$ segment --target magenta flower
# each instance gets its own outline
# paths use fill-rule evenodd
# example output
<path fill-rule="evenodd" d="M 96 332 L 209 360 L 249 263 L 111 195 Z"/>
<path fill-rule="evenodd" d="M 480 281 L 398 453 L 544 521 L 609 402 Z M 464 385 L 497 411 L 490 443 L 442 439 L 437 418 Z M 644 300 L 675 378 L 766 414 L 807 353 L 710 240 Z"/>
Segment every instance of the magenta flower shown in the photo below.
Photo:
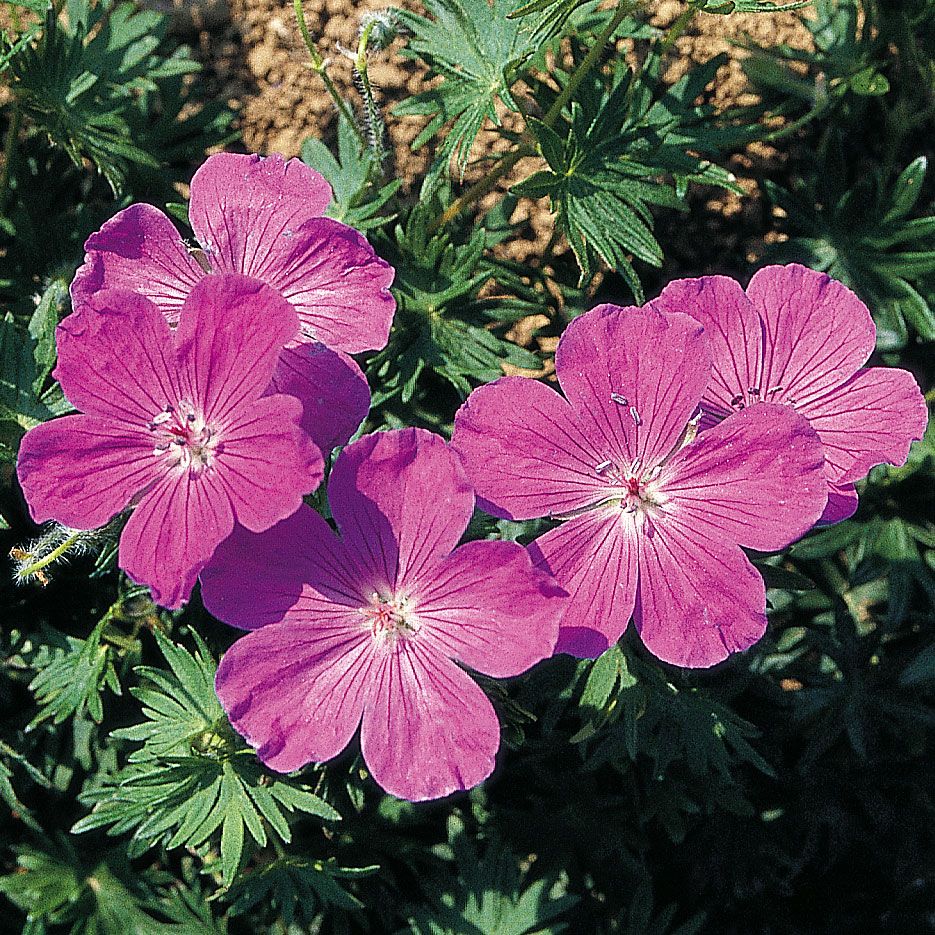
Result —
<path fill-rule="evenodd" d="M 286 162 L 278 153 L 267 157 L 223 153 L 210 156 L 194 175 L 191 184 L 190 221 L 201 250 L 188 250 L 168 216 L 149 204 L 135 204 L 117 214 L 85 242 L 86 258 L 71 287 L 76 306 L 86 297 L 104 288 L 121 287 L 146 294 L 175 324 L 185 298 L 207 272 L 237 272 L 259 279 L 281 293 L 296 309 L 302 327 L 291 343 L 317 341 L 348 354 L 384 347 L 396 305 L 388 289 L 395 275 L 392 267 L 375 255 L 365 238 L 350 227 L 321 215 L 333 197 L 330 187 L 322 176 L 295 158 Z"/>
<path fill-rule="evenodd" d="M 277 388 L 288 381 L 289 391 L 304 401 L 322 396 L 336 400 L 332 387 L 339 384 L 354 389 L 356 422 L 337 442 L 347 441 L 369 409 L 369 389 L 361 409 L 366 382 L 356 363 L 346 355 L 385 346 L 396 305 L 389 290 L 395 270 L 376 255 L 364 237 L 348 226 L 321 216 L 333 194 L 322 176 L 298 160 L 223 153 L 209 157 L 191 180 L 190 220 L 201 249 L 188 249 L 168 217 L 152 205 L 136 204 L 118 213 L 85 242 L 86 260 L 75 276 L 71 289 L 75 309 L 101 289 L 122 287 L 146 296 L 164 312 L 170 324 L 175 326 L 184 300 L 208 271 L 243 273 L 261 281 L 280 292 L 295 308 L 301 323 L 275 374 Z M 303 426 L 315 436 L 318 410 L 314 406 L 305 413 Z M 314 368 L 307 364 L 314 355 Z"/>
<path fill-rule="evenodd" d="M 529 546 L 534 560 L 571 594 L 562 620 L 557 650 L 585 657 L 597 656 L 622 635 L 631 616 L 646 647 L 661 660 L 684 666 L 709 666 L 754 643 L 766 630 L 764 583 L 739 546 L 775 551 L 805 532 L 819 517 L 826 501 L 820 441 L 807 422 L 788 407 L 767 405 L 738 413 L 693 440 L 693 417 L 711 376 L 711 352 L 701 326 L 686 315 L 604 305 L 571 322 L 560 340 L 554 361 L 564 397 L 543 383 L 520 377 L 506 377 L 473 392 L 456 416 L 453 446 L 462 459 L 483 508 L 498 516 L 520 520 L 548 516 L 564 521 Z"/>
<path fill-rule="evenodd" d="M 342 538 L 315 512 L 307 507 L 259 536 L 239 531 L 222 544 L 201 577 L 205 606 L 224 622 L 255 631 L 233 645 L 221 661 L 216 680 L 217 693 L 232 722 L 271 768 L 286 772 L 334 757 L 348 745 L 360 724 L 362 755 L 376 781 L 390 793 L 413 801 L 435 798 L 478 784 L 491 773 L 500 737 L 498 719 L 488 698 L 457 663 L 494 677 L 516 676 L 553 652 L 565 595 L 548 575 L 533 568 L 527 551 L 514 543 L 479 541 L 455 547 L 471 517 L 475 499 L 459 462 L 441 438 L 418 428 L 368 435 L 344 449 L 329 478 L 329 501 Z"/>
<path fill-rule="evenodd" d="M 19 450 L 18 475 L 35 522 L 53 519 L 78 530 L 98 528 L 131 505 L 133 510 L 120 538 L 119 564 L 133 579 L 151 587 L 157 603 L 177 608 L 189 595 L 200 569 L 237 522 L 254 531 L 264 530 L 295 511 L 323 477 L 323 456 L 300 428 L 301 404 L 293 396 L 265 394 L 281 351 L 299 328 L 295 310 L 271 288 L 241 275 L 227 274 L 205 277 L 182 303 L 178 328 L 172 333 L 161 311 L 147 299 L 125 290 L 106 290 L 85 301 L 81 310 L 64 319 L 57 332 L 59 356 L 55 374 L 70 402 L 83 413 L 43 423 L 26 434 Z"/>
<path fill-rule="evenodd" d="M 718 275 L 671 282 L 651 305 L 659 310 L 686 312 L 705 326 L 713 352 L 713 377 L 702 399 L 703 428 L 723 420 L 728 414 L 763 402 L 790 405 L 810 422 L 823 443 L 829 498 L 822 522 L 834 522 L 850 517 L 858 505 L 854 483 L 878 463 L 904 464 L 912 440 L 922 438 L 927 420 L 927 409 L 921 392 L 910 372 L 893 368 L 862 368 L 875 347 L 875 328 L 868 309 L 851 290 L 824 274 L 796 264 L 764 267 L 754 275 L 745 293 L 735 280 Z"/>

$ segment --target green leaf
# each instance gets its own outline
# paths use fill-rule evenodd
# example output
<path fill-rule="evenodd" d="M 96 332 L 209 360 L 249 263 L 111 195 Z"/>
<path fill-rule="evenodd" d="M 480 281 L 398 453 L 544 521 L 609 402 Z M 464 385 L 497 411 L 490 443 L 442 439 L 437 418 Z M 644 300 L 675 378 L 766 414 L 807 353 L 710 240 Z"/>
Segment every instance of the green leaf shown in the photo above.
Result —
<path fill-rule="evenodd" d="M 49 718 L 57 725 L 69 717 L 79 717 L 86 711 L 95 722 L 100 723 L 103 718 L 102 694 L 106 686 L 117 695 L 122 694 L 114 665 L 113 648 L 101 640 L 109 619 L 105 615 L 87 638 L 83 640 L 52 633 L 48 659 L 29 685 L 39 705 L 39 710 L 29 725 L 30 730 Z"/>
<path fill-rule="evenodd" d="M 829 133 L 811 159 L 812 164 L 804 179 L 789 191 L 764 182 L 770 200 L 784 209 L 783 222 L 789 239 L 768 249 L 767 260 L 783 262 L 798 261 L 818 268 L 853 288 L 870 309 L 877 326 L 877 347 L 882 350 L 901 348 L 911 340 L 911 331 L 924 340 L 935 340 L 935 217 L 929 209 L 922 217 L 910 218 L 925 179 L 926 159 L 916 159 L 897 174 L 877 166 L 868 172 L 852 173 L 843 151 L 844 141 L 838 132 Z"/>
<path fill-rule="evenodd" d="M 370 875 L 378 870 L 378 866 L 358 867 L 339 867 L 332 858 L 326 861 L 301 856 L 290 855 L 277 858 L 237 881 L 228 893 L 228 898 L 232 900 L 231 914 L 242 915 L 260 905 L 270 905 L 280 912 L 287 926 L 311 926 L 318 913 L 330 909 L 351 912 L 361 910 L 364 904 L 338 883 L 341 878 L 354 879 Z"/>
<path fill-rule="evenodd" d="M 541 121 L 531 118 L 528 123 L 528 127 L 538 142 L 541 154 L 552 170 L 556 172 L 561 171 L 564 164 L 564 141 L 553 129 Z"/>
<path fill-rule="evenodd" d="M 126 765 L 81 796 L 93 809 L 72 827 L 73 834 L 104 827 L 111 834 L 131 833 L 131 853 L 138 855 L 159 842 L 168 848 L 186 847 L 206 853 L 218 833 L 220 837 L 220 872 L 226 884 L 232 883 L 246 858 L 247 846 L 264 847 L 271 833 L 284 843 L 292 839 L 288 816 L 299 813 L 330 821 L 340 820 L 340 814 L 299 779 L 268 773 L 230 726 L 214 691 L 215 663 L 201 638 L 194 632 L 195 654 L 156 631 L 155 636 L 171 671 L 139 666 L 141 686 L 130 691 L 141 701 L 146 721 L 112 732 L 115 739 L 142 745 L 129 755 Z"/>
<path fill-rule="evenodd" d="M 11 313 L 7 313 L 0 321 L 0 420 L 10 420 L 25 430 L 51 418 L 54 413 L 37 397 L 34 387 L 37 382 L 36 355 L 36 342 L 17 327 Z"/>
<path fill-rule="evenodd" d="M 645 298 L 633 264 L 634 259 L 659 267 L 664 255 L 653 233 L 653 206 L 683 209 L 689 181 L 735 188 L 731 175 L 695 153 L 709 151 L 736 141 L 736 134 L 721 139 L 711 132 L 712 111 L 695 103 L 723 60 L 719 58 L 695 69 L 662 94 L 622 65 L 616 69 L 609 89 L 598 73 L 589 76 L 579 97 L 570 107 L 570 121 L 551 127 L 531 119 L 530 126 L 549 168 L 535 173 L 513 188 L 513 194 L 536 198 L 548 196 L 560 231 L 565 235 L 577 261 L 583 284 L 600 262 L 621 275 L 639 303 Z"/>
<path fill-rule="evenodd" d="M 887 94 L 890 90 L 890 85 L 886 77 L 878 71 L 873 66 L 869 66 L 853 76 L 850 81 L 850 88 L 855 94 L 863 96 L 881 96 Z"/>
<path fill-rule="evenodd" d="M 846 521 L 823 530 L 813 533 L 793 546 L 791 552 L 794 558 L 807 560 L 823 558 L 832 555 L 844 548 L 859 537 L 862 532 L 862 527 L 854 521 Z"/>
<path fill-rule="evenodd" d="M 790 590 L 795 591 L 812 590 L 817 586 L 811 579 L 795 571 L 777 564 L 753 561 L 752 563 L 762 575 L 767 588 Z"/>
<path fill-rule="evenodd" d="M 425 115 L 430 117 L 428 124 L 411 145 L 417 150 L 447 126 L 447 131 L 430 174 L 430 179 L 437 177 L 453 158 L 462 178 L 467 166 L 471 147 L 486 119 L 500 125 L 496 107 L 498 100 L 512 110 L 517 109 L 510 92 L 522 66 L 536 50 L 521 22 L 507 18 L 517 5 L 514 0 L 425 0 L 426 16 L 402 10 L 398 14 L 412 34 L 405 52 L 409 57 L 420 58 L 430 66 L 431 73 L 443 79 L 436 88 L 415 95 L 395 107 L 395 113 L 402 115 Z"/>
<path fill-rule="evenodd" d="M 580 898 L 567 892 L 565 882 L 553 871 L 550 875 L 535 877 L 534 871 L 521 869 L 520 862 L 511 851 L 497 840 L 477 842 L 467 833 L 461 820 L 453 815 L 449 820 L 449 843 L 455 859 L 456 879 L 425 880 L 425 896 L 419 909 L 408 921 L 414 935 L 449 935 L 454 932 L 465 935 L 541 935 L 546 932 L 562 932 L 566 926 L 558 919 L 579 902 Z"/>
<path fill-rule="evenodd" d="M 134 175 L 158 168 L 175 158 L 176 135 L 188 121 L 197 125 L 201 115 L 178 118 L 185 96 L 179 93 L 173 102 L 165 97 L 156 102 L 161 114 L 157 117 L 152 96 L 166 88 L 166 84 L 200 68 L 188 52 L 180 49 L 165 55 L 158 54 L 169 21 L 167 16 L 131 3 L 84 4 L 67 3 L 65 16 L 58 16 L 50 3 L 44 6 L 45 20 L 35 40 L 19 46 L 7 63 L 11 76 L 11 87 L 23 114 L 46 133 L 50 142 L 64 152 L 81 172 L 89 160 L 109 183 L 115 194 L 123 194 Z M 211 114 L 211 107 L 203 108 L 204 116 Z"/>
<path fill-rule="evenodd" d="M 30 321 L 28 331 L 35 342 L 34 353 L 36 376 L 33 382 L 33 391 L 38 396 L 42 391 L 46 379 L 56 364 L 55 330 L 65 313 L 69 303 L 68 284 L 63 280 L 55 280 L 44 292 Z"/>
<path fill-rule="evenodd" d="M 226 927 L 215 923 L 205 900 L 176 880 L 168 891 L 162 891 L 145 876 L 132 868 L 119 849 L 109 852 L 101 859 L 78 852 L 62 837 L 55 843 L 42 839 L 43 847 L 18 847 L 16 873 L 0 878 L 0 891 L 32 921 L 43 927 L 24 931 L 46 932 L 46 926 L 71 925 L 70 932 L 83 935 L 152 935 L 157 932 L 167 935 L 224 935 Z"/>
<path fill-rule="evenodd" d="M 370 150 L 362 144 L 354 129 L 343 116 L 338 116 L 338 158 L 336 159 L 321 140 L 311 137 L 304 141 L 301 152 L 302 160 L 321 174 L 332 187 L 333 199 L 326 212 L 328 216 L 363 231 L 385 223 L 393 217 L 378 215 L 399 189 L 401 182 L 399 178 L 381 186 L 378 180 L 382 173 L 380 166 Z"/>

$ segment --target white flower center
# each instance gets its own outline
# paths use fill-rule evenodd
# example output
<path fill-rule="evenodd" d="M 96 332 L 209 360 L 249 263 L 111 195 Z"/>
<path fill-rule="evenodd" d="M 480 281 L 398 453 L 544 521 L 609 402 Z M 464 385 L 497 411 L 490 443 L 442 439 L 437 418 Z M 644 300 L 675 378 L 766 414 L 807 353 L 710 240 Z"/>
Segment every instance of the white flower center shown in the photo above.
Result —
<path fill-rule="evenodd" d="M 379 642 L 388 647 L 394 646 L 400 639 L 409 639 L 418 633 L 420 625 L 413 615 L 411 604 L 405 597 L 397 596 L 385 597 L 373 591 L 369 604 L 359 610 L 375 642 Z"/>
<path fill-rule="evenodd" d="M 652 513 L 668 499 L 662 491 L 657 479 L 662 469 L 658 466 L 648 470 L 643 467 L 638 457 L 632 463 L 620 466 L 609 458 L 595 466 L 595 472 L 605 478 L 609 482 L 608 499 L 619 504 L 620 508 L 628 513 Z"/>
<path fill-rule="evenodd" d="M 198 473 L 211 466 L 218 446 L 218 439 L 214 430 L 205 423 L 204 417 L 188 400 L 180 400 L 175 406 L 169 405 L 147 425 L 154 437 L 154 455 L 165 458 L 171 466 Z"/>

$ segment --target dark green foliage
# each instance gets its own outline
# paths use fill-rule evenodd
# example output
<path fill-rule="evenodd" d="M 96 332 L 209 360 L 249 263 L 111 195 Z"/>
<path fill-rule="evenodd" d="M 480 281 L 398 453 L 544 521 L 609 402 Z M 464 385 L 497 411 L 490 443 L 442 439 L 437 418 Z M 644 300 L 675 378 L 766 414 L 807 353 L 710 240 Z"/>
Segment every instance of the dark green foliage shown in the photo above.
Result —
<path fill-rule="evenodd" d="M 168 47 L 166 15 L 128 2 L 71 0 L 57 16 L 46 2 L 27 6 L 42 16 L 29 15 L 20 35 L 0 35 L 0 69 L 9 83 L 14 98 L 7 111 L 9 157 L 0 176 L 0 294 L 25 309 L 29 296 L 55 279 L 69 280 L 81 257 L 81 245 L 88 234 L 132 197 L 165 200 L 173 194 L 173 182 L 190 176 L 191 166 L 209 147 L 229 138 L 230 111 L 213 101 L 193 103 L 191 76 L 201 69 L 185 47 Z"/>
<path fill-rule="evenodd" d="M 224 935 L 227 926 L 215 923 L 205 905 L 184 890 L 153 886 L 136 875 L 118 849 L 90 862 L 65 839 L 61 837 L 55 844 L 44 842 L 45 848 L 23 847 L 16 850 L 18 873 L 0 879 L 0 892 L 28 916 L 24 935 L 45 935 L 50 926 L 66 926 L 71 935 L 149 935 L 156 931 L 170 935 Z"/>
<path fill-rule="evenodd" d="M 781 262 L 795 260 L 824 271 L 855 289 L 873 311 L 878 331 L 878 345 L 882 351 L 905 347 L 911 331 L 924 341 L 935 341 L 935 214 L 916 216 L 919 199 L 925 187 L 926 157 L 920 156 L 891 180 L 879 167 L 856 178 L 849 172 L 840 137 L 826 137 L 807 179 L 794 179 L 791 191 L 767 182 L 767 194 L 784 213 L 783 227 L 791 233 L 790 239 L 770 250 L 769 257 Z"/>
<path fill-rule="evenodd" d="M 431 894 L 431 905 L 416 911 L 409 921 L 412 935 L 443 935 L 450 932 L 478 935 L 495 932 L 505 935 L 530 935 L 544 931 L 559 933 L 567 930 L 567 924 L 559 920 L 578 902 L 578 897 L 566 894 L 567 880 L 537 877 L 527 869 L 522 869 L 515 856 L 497 840 L 485 841 L 480 849 L 466 832 L 462 821 L 455 815 L 448 822 L 449 846 L 437 849 L 442 857 L 453 860 L 458 882 L 453 886 L 443 878 L 428 882 L 427 890 Z"/>
<path fill-rule="evenodd" d="M 932 429 L 902 468 L 878 467 L 860 485 L 860 509 L 851 520 L 813 533 L 781 555 L 751 555 L 768 586 L 770 626 L 762 642 L 711 671 L 677 671 L 648 655 L 633 630 L 596 661 L 560 656 L 511 681 L 478 678 L 502 720 L 502 747 L 494 777 L 468 794 L 416 806 L 380 793 L 355 750 L 287 777 L 267 770 L 229 724 L 213 690 L 215 661 L 239 634 L 207 617 L 196 594 L 183 612 L 161 612 L 116 570 L 115 529 L 73 543 L 24 589 L 1 575 L 0 816 L 4 929 L 32 935 L 297 935 L 307 933 L 690 935 L 922 935 L 935 932 L 933 749 L 935 742 L 935 436 Z M 397 315 L 388 347 L 363 359 L 375 403 L 364 430 L 420 424 L 449 436 L 456 407 L 474 387 L 502 376 L 505 364 L 549 374 L 553 344 L 569 320 L 602 300 L 625 305 L 652 295 L 666 279 L 797 259 L 849 283 L 871 307 L 883 364 L 911 368 L 931 400 L 935 235 L 928 154 L 935 125 L 935 6 L 928 0 L 817 0 L 806 19 L 815 49 L 757 48 L 743 66 L 764 97 L 759 106 L 716 112 L 708 103 L 723 57 L 690 68 L 671 86 L 662 77 L 680 47 L 634 3 L 612 8 L 577 0 L 435 0 L 404 14 L 406 55 L 428 68 L 437 84 L 395 106 L 427 120 L 414 145 L 434 148 L 430 171 L 410 193 L 343 115 L 335 122 L 334 147 L 309 139 L 301 156 L 333 185 L 329 215 L 361 229 L 396 270 Z M 19 573 L 66 542 L 73 531 L 32 527 L 12 474 L 22 432 L 69 409 L 54 379 L 54 326 L 70 311 L 67 288 L 87 235 L 130 201 L 149 200 L 187 222 L 178 190 L 209 148 L 228 138 L 229 112 L 205 97 L 191 54 L 166 36 L 166 19 L 146 4 L 66 0 L 49 19 L 45 0 L 15 0 L 20 25 L 2 34 L 0 69 L 14 92 L 0 112 L 8 159 L 0 175 L 0 533 Z M 730 251 L 680 232 L 709 229 L 711 189 L 741 190 L 727 168 L 730 154 L 755 139 L 779 150 L 760 177 L 765 211 L 748 204 L 754 224 Z M 477 510 L 465 536 L 530 543 L 551 523 L 499 521 Z M 748 0 L 686 0 L 675 23 L 689 26 L 693 13 L 761 12 L 801 5 Z M 533 249 L 524 217 L 532 199 L 548 197 L 556 228 L 545 249 Z"/>
<path fill-rule="evenodd" d="M 53 144 L 62 147 L 79 168 L 83 158 L 90 158 L 118 195 L 125 189 L 130 163 L 156 168 L 162 160 L 156 154 L 141 147 L 132 134 L 128 117 L 135 93 L 158 90 L 160 80 L 198 70 L 192 59 L 177 55 L 161 59 L 152 54 L 161 42 L 165 19 L 158 14 L 137 11 L 130 3 L 115 6 L 97 30 L 87 37 L 100 20 L 102 10 L 87 3 L 72 6 L 74 18 L 71 30 L 62 26 L 50 8 L 40 40 L 10 60 L 12 87 L 24 114 L 43 127 Z"/>
<path fill-rule="evenodd" d="M 238 881 L 228 895 L 232 901 L 231 912 L 235 917 L 258 907 L 268 907 L 281 916 L 286 925 L 302 924 L 311 925 L 322 912 L 354 912 L 364 909 L 364 904 L 344 888 L 339 881 L 365 878 L 379 871 L 379 866 L 356 868 L 338 867 L 333 859 L 325 861 L 293 855 L 278 857 Z"/>
<path fill-rule="evenodd" d="M 113 835 L 132 831 L 130 853 L 133 857 L 159 842 L 170 848 L 181 846 L 200 849 L 220 829 L 220 871 L 225 883 L 232 883 L 244 858 L 245 830 L 258 847 L 265 847 L 271 833 L 286 844 L 292 839 L 287 817 L 297 811 L 333 821 L 341 816 L 301 781 L 288 781 L 265 772 L 244 742 L 231 729 L 214 691 L 214 664 L 204 643 L 196 634 L 197 651 L 195 655 L 155 633 L 171 672 L 149 666 L 137 670 L 143 684 L 131 692 L 142 703 L 146 722 L 114 732 L 114 738 L 143 744 L 141 748 L 130 754 L 127 765 L 102 783 L 88 788 L 83 798 L 95 809 L 72 828 L 73 834 L 105 826 Z"/>
<path fill-rule="evenodd" d="M 536 198 L 548 196 L 560 230 L 565 234 L 579 264 L 582 280 L 591 278 L 599 260 L 623 276 L 638 302 L 645 297 L 630 258 L 660 267 L 664 253 L 652 234 L 652 206 L 684 209 L 684 195 L 690 181 L 732 187 L 731 175 L 707 160 L 687 153 L 686 146 L 700 152 L 715 150 L 726 142 L 716 123 L 707 122 L 713 111 L 693 104 L 724 59 L 715 59 L 703 68 L 695 69 L 657 99 L 647 85 L 624 65 L 618 68 L 608 89 L 599 80 L 590 84 L 571 108 L 570 125 L 560 133 L 542 121 L 531 120 L 529 126 L 549 169 L 535 173 L 513 190 L 518 194 Z"/>
<path fill-rule="evenodd" d="M 502 338 L 503 328 L 492 327 L 498 322 L 506 322 L 540 310 L 521 290 L 505 301 L 482 296 L 482 287 L 514 278 L 507 269 L 491 261 L 485 253 L 498 234 L 478 229 L 458 243 L 447 230 L 431 231 L 435 205 L 431 202 L 413 209 L 404 224 L 397 224 L 383 254 L 398 269 L 394 287 L 399 307 L 388 347 L 373 356 L 368 369 L 377 407 L 397 397 L 402 404 L 411 402 L 423 373 L 434 374 L 448 382 L 463 399 L 478 382 L 487 382 L 501 376 L 503 361 L 520 367 L 539 368 L 539 358 Z"/>

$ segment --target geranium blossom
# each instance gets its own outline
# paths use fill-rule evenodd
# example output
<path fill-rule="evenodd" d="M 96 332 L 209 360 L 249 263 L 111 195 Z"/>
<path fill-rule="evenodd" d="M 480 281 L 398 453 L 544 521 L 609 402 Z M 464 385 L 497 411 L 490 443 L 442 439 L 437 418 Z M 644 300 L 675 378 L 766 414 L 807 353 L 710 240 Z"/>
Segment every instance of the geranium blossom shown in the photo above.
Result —
<path fill-rule="evenodd" d="M 756 641 L 765 632 L 765 584 L 739 547 L 778 550 L 807 530 L 819 518 L 826 501 L 821 444 L 806 420 L 787 407 L 766 404 L 736 414 L 693 440 L 693 416 L 711 375 L 711 352 L 701 326 L 688 316 L 606 304 L 571 322 L 559 342 L 555 362 L 564 397 L 541 382 L 509 376 L 474 391 L 457 414 L 452 445 L 461 456 L 483 507 L 495 515 L 519 520 L 547 516 L 564 520 L 530 546 L 535 561 L 572 594 L 561 624 L 558 649 L 581 656 L 597 656 L 621 636 L 631 615 L 646 647 L 664 661 L 685 666 L 709 666 Z"/>
<path fill-rule="evenodd" d="M 458 460 L 441 438 L 418 428 L 366 436 L 343 450 L 330 476 L 328 495 L 341 538 L 316 512 L 306 507 L 260 536 L 238 531 L 222 545 L 202 575 L 204 605 L 222 621 L 255 631 L 236 643 L 222 658 L 215 687 L 231 721 L 272 769 L 287 771 L 334 757 L 348 745 L 360 724 L 362 755 L 376 781 L 390 793 L 412 800 L 436 798 L 480 783 L 492 770 L 500 736 L 498 719 L 488 698 L 457 663 L 494 677 L 516 676 L 553 652 L 565 594 L 546 573 L 535 569 L 526 550 L 513 543 L 482 541 L 455 547 L 472 515 L 474 496 Z"/>
<path fill-rule="evenodd" d="M 156 602 L 174 608 L 186 600 L 200 569 L 237 523 L 259 532 L 295 512 L 303 496 L 321 483 L 323 456 L 299 426 L 303 408 L 295 397 L 279 394 L 265 395 L 282 349 L 299 328 L 295 311 L 279 294 L 255 280 L 231 273 L 201 279 L 182 304 L 178 328 L 172 333 L 161 311 L 148 299 L 124 290 L 105 290 L 84 301 L 82 310 L 67 317 L 58 328 L 58 363 L 55 375 L 71 403 L 82 412 L 39 425 L 23 437 L 17 471 L 33 517 L 38 523 L 51 519 L 77 529 L 98 528 L 129 506 L 135 507 L 120 537 L 119 564 L 134 580 L 151 586 Z"/>
<path fill-rule="evenodd" d="M 713 352 L 713 377 L 702 399 L 705 428 L 733 412 L 764 402 L 789 405 L 810 421 L 824 445 L 826 478 L 829 485 L 829 502 L 822 521 L 833 522 L 849 517 L 858 506 L 854 483 L 878 463 L 903 464 L 912 440 L 921 438 L 928 418 L 924 399 L 911 373 L 896 368 L 862 368 L 875 347 L 875 327 L 867 308 L 852 291 L 825 274 L 794 264 L 764 267 L 754 275 L 745 293 L 735 280 L 720 275 L 673 281 L 651 305 L 659 310 L 685 312 L 704 324 Z"/>
<path fill-rule="evenodd" d="M 70 287 L 76 309 L 102 288 L 123 288 L 140 293 L 155 303 L 174 326 L 185 298 L 208 271 L 242 273 L 258 279 L 280 292 L 295 308 L 301 323 L 276 372 L 277 387 L 287 381 L 300 400 L 327 394 L 334 384 L 366 383 L 350 354 L 385 346 L 396 305 L 389 290 L 395 270 L 376 255 L 364 237 L 348 226 L 322 216 L 332 197 L 331 188 L 322 176 L 296 159 L 286 161 L 278 153 L 265 157 L 223 153 L 210 156 L 192 178 L 190 219 L 199 247 L 189 249 L 168 217 L 152 205 L 136 204 L 118 213 L 85 242 L 86 260 Z M 345 442 L 367 412 L 369 395 L 356 423 L 340 441 Z M 305 428 L 316 432 L 312 417 L 306 412 Z M 315 356 L 315 367 L 308 368 L 309 357 Z"/>

